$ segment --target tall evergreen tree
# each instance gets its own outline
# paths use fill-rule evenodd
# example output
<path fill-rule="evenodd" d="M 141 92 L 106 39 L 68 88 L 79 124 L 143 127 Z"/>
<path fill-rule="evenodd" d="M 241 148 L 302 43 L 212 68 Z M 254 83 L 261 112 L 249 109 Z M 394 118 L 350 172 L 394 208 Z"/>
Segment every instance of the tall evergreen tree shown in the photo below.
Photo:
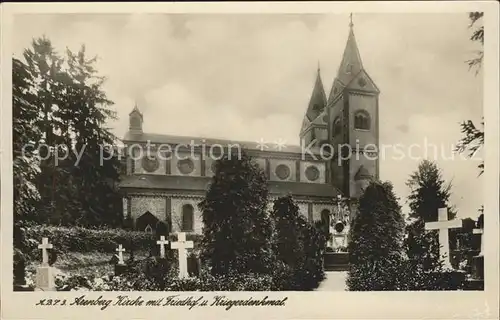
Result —
<path fill-rule="evenodd" d="M 448 209 L 448 219 L 454 218 L 456 213 L 452 207 L 448 205 L 450 195 L 451 183 L 446 183 L 442 176 L 441 171 L 436 164 L 428 160 L 423 160 L 419 165 L 417 170 L 412 174 L 406 184 L 410 189 L 410 194 L 408 198 L 410 210 L 410 217 L 414 219 L 407 227 L 407 237 L 406 242 L 408 257 L 420 266 L 424 270 L 434 270 L 441 267 L 439 252 L 438 231 L 425 231 L 425 222 L 438 221 L 438 209 L 443 207 Z M 457 232 L 450 232 L 450 246 L 452 249 L 456 247 Z"/>
<path fill-rule="evenodd" d="M 76 55 L 68 50 L 64 58 L 57 54 L 47 38 L 43 37 L 33 40 L 32 47 L 24 51 L 24 63 L 19 60 L 15 62 L 25 69 L 24 76 L 25 82 L 28 87 L 23 93 L 30 92 L 30 112 L 37 115 L 29 124 L 41 133 L 34 141 L 36 146 L 44 145 L 39 155 L 42 159 L 40 163 L 40 172 L 37 176 L 37 188 L 40 192 L 41 204 L 37 207 L 38 221 L 47 223 L 95 225 L 103 224 L 114 225 L 119 223 L 121 204 L 116 188 L 119 175 L 119 164 L 116 155 L 109 160 L 102 160 L 108 156 L 105 149 L 101 158 L 102 145 L 114 145 L 114 137 L 105 126 L 106 122 L 115 116 L 109 107 L 113 103 L 107 99 L 102 87 L 104 79 L 98 76 L 94 67 L 95 59 L 86 59 L 84 46 Z M 83 150 L 83 155 L 80 159 L 74 154 Z M 22 93 L 14 92 L 15 98 Z M 24 144 L 30 139 L 23 139 Z"/>
<path fill-rule="evenodd" d="M 266 209 L 268 202 L 268 192 L 266 178 L 263 171 L 259 167 L 250 157 L 243 153 L 239 155 L 227 155 L 217 162 L 215 173 L 204 200 L 198 205 L 203 214 L 203 224 L 202 259 L 206 261 L 211 268 L 212 274 L 217 275 L 226 274 L 231 272 L 240 273 L 268 273 L 272 267 L 272 249 L 271 245 L 272 229 L 271 221 Z"/>
<path fill-rule="evenodd" d="M 404 258 L 403 249 L 404 221 L 391 183 L 374 182 L 369 184 L 359 200 L 358 213 L 354 217 L 348 237 L 349 267 L 347 283 L 349 290 L 357 291 L 396 290 L 401 289 L 400 267 Z"/>

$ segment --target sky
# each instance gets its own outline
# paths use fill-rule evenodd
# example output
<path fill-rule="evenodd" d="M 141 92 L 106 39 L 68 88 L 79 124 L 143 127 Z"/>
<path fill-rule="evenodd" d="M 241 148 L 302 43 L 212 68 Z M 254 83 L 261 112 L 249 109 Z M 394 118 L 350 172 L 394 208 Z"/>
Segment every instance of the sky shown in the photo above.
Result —
<path fill-rule="evenodd" d="M 349 16 L 345 14 L 238 14 L 169 14 L 33 14 L 15 16 L 13 42 L 14 56 L 19 57 L 35 37 L 46 35 L 61 54 L 67 47 L 76 52 L 84 43 L 88 54 L 98 56 L 97 70 L 108 79 L 103 88 L 113 102 L 119 119 L 109 124 L 117 137 L 123 137 L 128 127 L 128 115 L 136 102 L 144 116 L 144 128 L 146 132 L 252 141 L 285 141 L 289 144 L 299 145 L 299 132 L 312 90 L 319 63 L 325 91 L 329 93 L 339 65 L 348 35 Z M 483 74 L 469 70 L 465 61 L 474 57 L 478 45 L 471 42 L 468 15 L 464 13 L 419 13 L 353 14 L 354 29 L 364 68 L 379 88 L 380 146 L 387 150 L 380 161 L 380 178 L 392 182 L 405 212 L 409 190 L 405 183 L 424 156 L 436 162 L 442 170 L 445 180 L 453 183 L 451 204 L 457 208 L 459 217 L 477 217 L 477 210 L 483 202 L 483 182 L 477 168 L 480 159 L 468 160 L 452 152 L 461 135 L 459 122 L 470 119 L 479 124 L 483 113 Z M 403 145 L 406 157 L 395 159 L 395 145 Z M 421 148 L 428 145 L 427 153 Z"/>

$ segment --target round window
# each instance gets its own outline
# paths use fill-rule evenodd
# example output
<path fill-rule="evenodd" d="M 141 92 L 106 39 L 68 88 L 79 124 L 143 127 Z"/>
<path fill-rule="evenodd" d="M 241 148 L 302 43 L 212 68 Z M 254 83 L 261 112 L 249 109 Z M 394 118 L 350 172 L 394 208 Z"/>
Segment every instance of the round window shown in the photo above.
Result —
<path fill-rule="evenodd" d="M 364 87 L 366 84 L 366 80 L 363 78 L 359 78 L 358 83 L 361 87 Z"/>
<path fill-rule="evenodd" d="M 320 173 L 316 166 L 310 166 L 305 170 L 305 174 L 308 180 L 311 181 L 316 181 L 319 177 Z"/>
<path fill-rule="evenodd" d="M 281 164 L 277 166 L 275 170 L 276 176 L 282 180 L 283 180 L 287 179 L 290 175 L 290 171 L 289 167 L 283 164 Z"/>
<path fill-rule="evenodd" d="M 142 165 L 144 170 L 148 172 L 152 172 L 156 171 L 159 167 L 159 162 L 157 158 L 156 157 L 146 156 L 145 156 L 142 161 Z"/>
<path fill-rule="evenodd" d="M 192 173 L 194 170 L 194 164 L 192 160 L 190 159 L 184 159 L 179 161 L 178 162 L 177 167 L 182 174 L 187 174 L 185 175 Z"/>

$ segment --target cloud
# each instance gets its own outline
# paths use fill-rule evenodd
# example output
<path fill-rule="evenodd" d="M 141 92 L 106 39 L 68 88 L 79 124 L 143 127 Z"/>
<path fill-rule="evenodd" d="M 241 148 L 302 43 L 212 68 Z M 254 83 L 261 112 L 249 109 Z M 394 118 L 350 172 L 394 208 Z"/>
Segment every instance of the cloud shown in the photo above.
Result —
<path fill-rule="evenodd" d="M 314 83 L 318 61 L 321 65 L 321 74 L 328 95 L 339 64 L 348 34 L 348 18 L 344 15 L 327 14 L 235 15 L 138 14 L 88 15 L 42 15 L 16 16 L 14 45 L 17 56 L 30 44 L 31 38 L 46 34 L 61 52 L 66 46 L 76 50 L 84 42 L 89 53 L 100 55 L 98 70 L 109 78 L 104 88 L 114 102 L 119 119 L 111 124 L 117 136 L 123 136 L 128 127 L 128 114 L 136 101 L 144 113 L 146 130 L 152 132 L 238 139 L 254 141 L 262 138 L 268 141 L 283 139 L 290 144 L 298 144 L 300 127 Z M 379 106 L 381 144 L 422 144 L 425 137 L 433 143 L 451 146 L 461 138 L 459 122 L 469 118 L 477 122 L 482 118 L 482 78 L 469 71 L 464 61 L 470 58 L 477 48 L 469 39 L 467 13 L 459 14 L 358 14 L 354 16 L 354 28 L 364 66 L 381 91 Z M 482 183 L 477 177 L 476 161 L 440 159 L 439 163 L 447 180 L 454 179 L 453 200 L 458 207 L 461 215 L 474 216 L 482 201 Z M 411 172 L 416 169 L 418 161 L 406 159 L 402 161 L 385 160 L 381 162 L 381 177 L 394 183 L 396 192 L 403 200 L 409 193 L 404 183 Z"/>

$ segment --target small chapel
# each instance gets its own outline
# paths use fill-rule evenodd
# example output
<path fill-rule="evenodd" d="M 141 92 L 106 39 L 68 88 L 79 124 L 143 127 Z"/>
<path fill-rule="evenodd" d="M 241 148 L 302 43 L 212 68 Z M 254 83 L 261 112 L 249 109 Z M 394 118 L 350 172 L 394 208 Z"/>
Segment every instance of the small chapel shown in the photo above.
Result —
<path fill-rule="evenodd" d="M 255 142 L 224 140 L 207 137 L 189 137 L 157 132 L 147 132 L 147 114 L 143 116 L 137 104 L 129 115 L 129 129 L 123 138 L 126 154 L 134 155 L 126 160 L 126 173 L 122 178 L 120 189 L 123 195 L 123 216 L 132 221 L 135 229 L 150 232 L 163 228 L 171 232 L 202 233 L 202 217 L 197 205 L 203 198 L 214 173 L 213 166 L 215 161 L 205 154 L 206 148 L 187 149 L 191 143 L 208 146 L 214 144 L 239 146 L 258 163 L 267 176 L 271 201 L 283 195 L 291 194 L 299 207 L 300 213 L 312 223 L 319 220 L 333 226 L 335 231 L 345 234 L 346 230 L 339 223 L 348 228 L 350 216 L 340 209 L 339 200 L 358 198 L 371 179 L 378 179 L 379 171 L 378 147 L 379 143 L 379 90 L 363 65 L 351 20 L 343 56 L 331 88 L 327 96 L 323 83 L 319 67 L 317 71 L 301 128 L 296 128 L 302 144 L 295 146 L 287 146 L 283 150 L 263 149 Z M 130 146 L 136 144 L 145 146 L 148 142 L 152 145 L 163 145 L 178 146 L 178 154 L 171 157 L 155 157 L 161 150 L 153 150 L 152 154 L 138 158 Z M 331 150 L 331 155 L 325 159 L 324 150 Z M 310 146 L 310 152 L 304 152 L 305 146 Z M 326 144 L 334 148 L 323 148 Z"/>

